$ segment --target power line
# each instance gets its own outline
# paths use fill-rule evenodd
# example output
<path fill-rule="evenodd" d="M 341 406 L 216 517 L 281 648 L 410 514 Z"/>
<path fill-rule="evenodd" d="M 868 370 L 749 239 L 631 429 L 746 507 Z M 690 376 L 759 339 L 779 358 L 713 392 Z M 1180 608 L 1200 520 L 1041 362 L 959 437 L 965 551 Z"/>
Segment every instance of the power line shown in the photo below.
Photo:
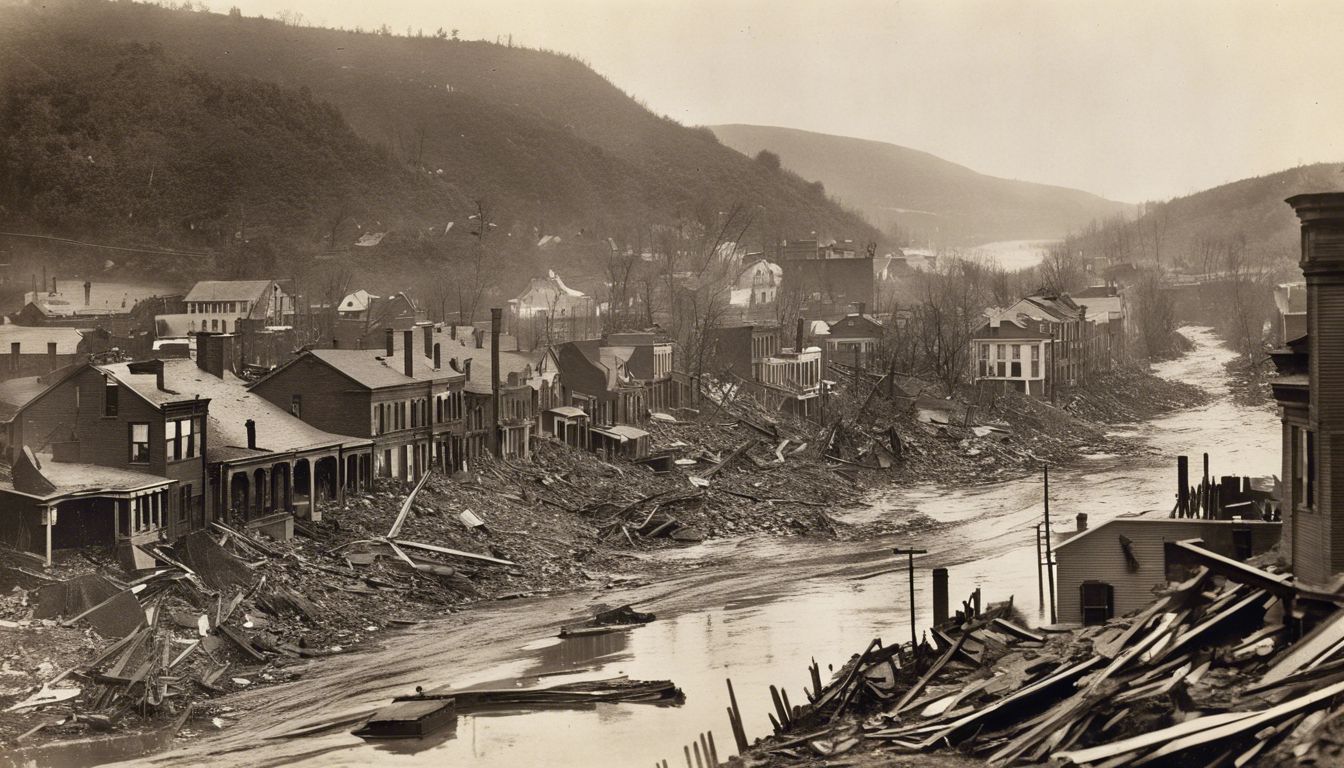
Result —
<path fill-rule="evenodd" d="M 59 237 L 26 233 L 17 233 L 0 231 L 0 236 L 35 239 L 65 243 L 79 246 L 124 252 L 139 253 L 154 255 L 181 256 L 212 256 L 210 252 L 202 252 L 162 250 L 153 250 L 140 248 L 110 245 L 80 241 L 72 239 Z"/>

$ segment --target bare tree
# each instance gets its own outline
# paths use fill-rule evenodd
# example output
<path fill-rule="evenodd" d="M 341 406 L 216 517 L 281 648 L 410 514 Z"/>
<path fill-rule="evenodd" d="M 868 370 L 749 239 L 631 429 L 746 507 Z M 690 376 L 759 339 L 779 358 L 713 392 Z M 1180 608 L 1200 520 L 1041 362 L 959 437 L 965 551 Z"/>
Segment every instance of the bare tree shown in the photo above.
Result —
<path fill-rule="evenodd" d="M 1046 291 L 1057 295 L 1069 292 L 1083 286 L 1084 272 L 1081 262 L 1069 241 L 1064 242 L 1055 244 L 1049 248 L 1037 269 L 1043 287 Z"/>
<path fill-rule="evenodd" d="M 699 235 L 693 242 L 680 244 L 677 250 L 686 269 L 680 277 L 674 272 L 669 272 L 669 283 L 673 285 L 674 307 L 674 334 L 681 348 L 687 373 L 696 379 L 702 378 L 707 364 L 713 357 L 714 332 L 721 324 L 728 309 L 731 286 L 732 259 L 724 257 L 725 245 L 739 243 L 752 222 L 750 209 L 738 203 L 726 211 L 720 211 L 714 224 L 695 228 Z"/>
<path fill-rule="evenodd" d="M 475 224 L 471 234 L 475 239 L 471 246 L 461 253 L 457 271 L 457 279 L 454 283 L 457 299 L 459 322 L 470 325 L 473 321 L 486 285 L 486 271 L 485 266 L 488 254 L 487 243 L 493 230 L 497 228 L 497 224 L 490 219 L 490 209 L 486 201 L 479 199 L 475 201 L 475 212 L 467 217 Z"/>
<path fill-rule="evenodd" d="M 975 266 L 959 259 L 954 259 L 923 275 L 921 303 L 914 309 L 912 318 L 919 356 L 925 368 L 950 396 L 964 380 L 968 372 L 971 336 L 982 318 L 986 302 L 986 292 Z"/>

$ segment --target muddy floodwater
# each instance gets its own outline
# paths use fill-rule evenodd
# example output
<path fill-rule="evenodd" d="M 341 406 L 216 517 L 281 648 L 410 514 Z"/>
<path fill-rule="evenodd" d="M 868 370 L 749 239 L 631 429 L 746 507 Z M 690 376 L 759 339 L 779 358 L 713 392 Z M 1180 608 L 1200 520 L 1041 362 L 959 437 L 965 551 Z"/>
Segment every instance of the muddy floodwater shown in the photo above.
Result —
<path fill-rule="evenodd" d="M 657 556 L 694 559 L 698 567 L 673 579 L 626 590 L 503 603 L 384 637 L 382 648 L 314 664 L 300 681 L 226 698 L 238 717 L 180 740 L 177 750 L 142 762 L 157 765 L 322 766 L 568 766 L 679 764 L 683 746 L 702 731 L 713 731 L 721 758 L 734 753 L 727 724 L 725 678 L 733 678 L 750 739 L 768 732 L 769 684 L 781 685 L 795 704 L 803 701 L 809 660 L 837 667 L 876 636 L 889 642 L 909 638 L 908 580 L 904 571 L 881 573 L 897 564 L 889 550 L 896 545 L 930 550 L 916 561 L 916 622 L 921 628 L 929 623 L 929 568 L 948 566 L 954 602 L 979 585 L 987 602 L 1012 598 L 1033 621 L 1042 621 L 1035 570 L 1034 524 L 1042 518 L 1042 491 L 1039 477 L 962 489 L 919 487 L 882 491 L 869 507 L 843 515 L 856 523 L 915 510 L 943 524 L 922 539 L 877 539 L 856 543 L 787 538 L 725 540 Z M 1175 455 L 1190 454 L 1192 476 L 1200 472 L 1200 454 L 1208 452 L 1213 474 L 1269 475 L 1279 473 L 1277 415 L 1269 408 L 1237 408 L 1229 398 L 1222 365 L 1231 355 L 1205 330 L 1187 329 L 1198 348 L 1180 360 L 1156 366 L 1159 374 L 1204 386 L 1216 397 L 1204 407 L 1121 429 L 1152 449 L 1145 457 L 1090 456 L 1051 475 L 1051 516 L 1059 530 L 1073 531 L 1075 514 L 1086 513 L 1092 526 L 1126 513 L 1168 512 L 1175 501 Z M 456 688 L 540 685 L 617 676 L 674 680 L 687 695 L 680 708 L 619 703 L 578 711 L 504 712 L 459 716 L 456 730 L 433 739 L 375 745 L 348 734 L 349 726 L 301 739 L 266 738 L 301 725 L 375 707 L 419 684 Z M 559 626 L 585 616 L 596 605 L 628 602 L 659 614 L 658 622 L 624 632 L 561 641 L 553 636 Z"/>

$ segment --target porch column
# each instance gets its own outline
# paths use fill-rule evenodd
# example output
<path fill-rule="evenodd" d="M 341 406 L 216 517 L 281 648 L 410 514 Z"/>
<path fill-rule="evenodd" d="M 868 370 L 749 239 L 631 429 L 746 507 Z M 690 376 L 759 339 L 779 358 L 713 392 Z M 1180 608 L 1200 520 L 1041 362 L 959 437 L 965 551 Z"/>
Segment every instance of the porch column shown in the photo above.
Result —
<path fill-rule="evenodd" d="M 317 466 L 321 459 L 316 460 L 309 458 L 308 486 L 309 510 L 310 519 L 318 520 L 316 509 L 317 502 L 316 485 L 315 479 L 317 472 Z M 339 478 L 339 465 L 337 472 Z"/>
<path fill-rule="evenodd" d="M 53 566 L 52 551 L 52 529 L 56 512 L 55 505 L 49 505 L 44 508 L 43 520 L 45 527 L 45 564 L 47 568 Z"/>

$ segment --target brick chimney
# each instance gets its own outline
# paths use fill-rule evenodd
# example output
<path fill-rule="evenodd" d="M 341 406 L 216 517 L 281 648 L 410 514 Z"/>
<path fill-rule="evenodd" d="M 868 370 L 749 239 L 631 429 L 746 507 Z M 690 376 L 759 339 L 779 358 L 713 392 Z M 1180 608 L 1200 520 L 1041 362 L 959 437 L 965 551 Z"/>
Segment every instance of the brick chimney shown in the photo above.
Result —
<path fill-rule="evenodd" d="M 256 422 L 252 419 L 247 419 L 245 422 L 245 426 L 247 437 L 247 448 L 251 450 L 257 450 Z"/>
<path fill-rule="evenodd" d="M 91 304 L 91 291 L 92 283 L 86 280 L 83 285 L 84 291 L 84 305 L 87 306 Z"/>
<path fill-rule="evenodd" d="M 457 340 L 457 328 L 456 323 L 452 323 L 454 324 L 450 324 L 450 340 Z"/>
<path fill-rule="evenodd" d="M 1314 444 L 1315 471 L 1314 514 L 1291 514 L 1287 522 L 1291 528 L 1293 572 L 1300 580 L 1320 584 L 1328 582 L 1334 574 L 1344 571 L 1344 192 L 1296 195 L 1287 200 L 1301 221 L 1301 267 L 1306 280 L 1309 371 L 1309 428 Z"/>
<path fill-rule="evenodd" d="M 10 358 L 9 360 L 11 373 L 12 372 L 18 371 L 20 363 L 21 346 L 21 342 L 11 342 L 10 347 Z"/>
<path fill-rule="evenodd" d="M 48 367 L 48 371 L 54 371 L 57 367 L 57 342 L 48 342 L 47 347 Z"/>
<path fill-rule="evenodd" d="M 394 345 L 394 329 L 388 326 L 385 330 L 385 358 L 392 358 L 395 352 Z"/>
<path fill-rule="evenodd" d="M 405 330 L 403 340 L 403 372 L 408 377 L 414 377 L 414 330 Z"/>
<path fill-rule="evenodd" d="M 441 369 L 441 349 L 439 344 L 435 343 L 433 346 L 433 366 L 436 371 Z"/>
<path fill-rule="evenodd" d="M 432 357 L 434 344 L 433 338 L 434 330 L 434 325 L 427 323 L 421 326 L 422 330 L 423 346 L 423 353 L 426 358 Z"/>

